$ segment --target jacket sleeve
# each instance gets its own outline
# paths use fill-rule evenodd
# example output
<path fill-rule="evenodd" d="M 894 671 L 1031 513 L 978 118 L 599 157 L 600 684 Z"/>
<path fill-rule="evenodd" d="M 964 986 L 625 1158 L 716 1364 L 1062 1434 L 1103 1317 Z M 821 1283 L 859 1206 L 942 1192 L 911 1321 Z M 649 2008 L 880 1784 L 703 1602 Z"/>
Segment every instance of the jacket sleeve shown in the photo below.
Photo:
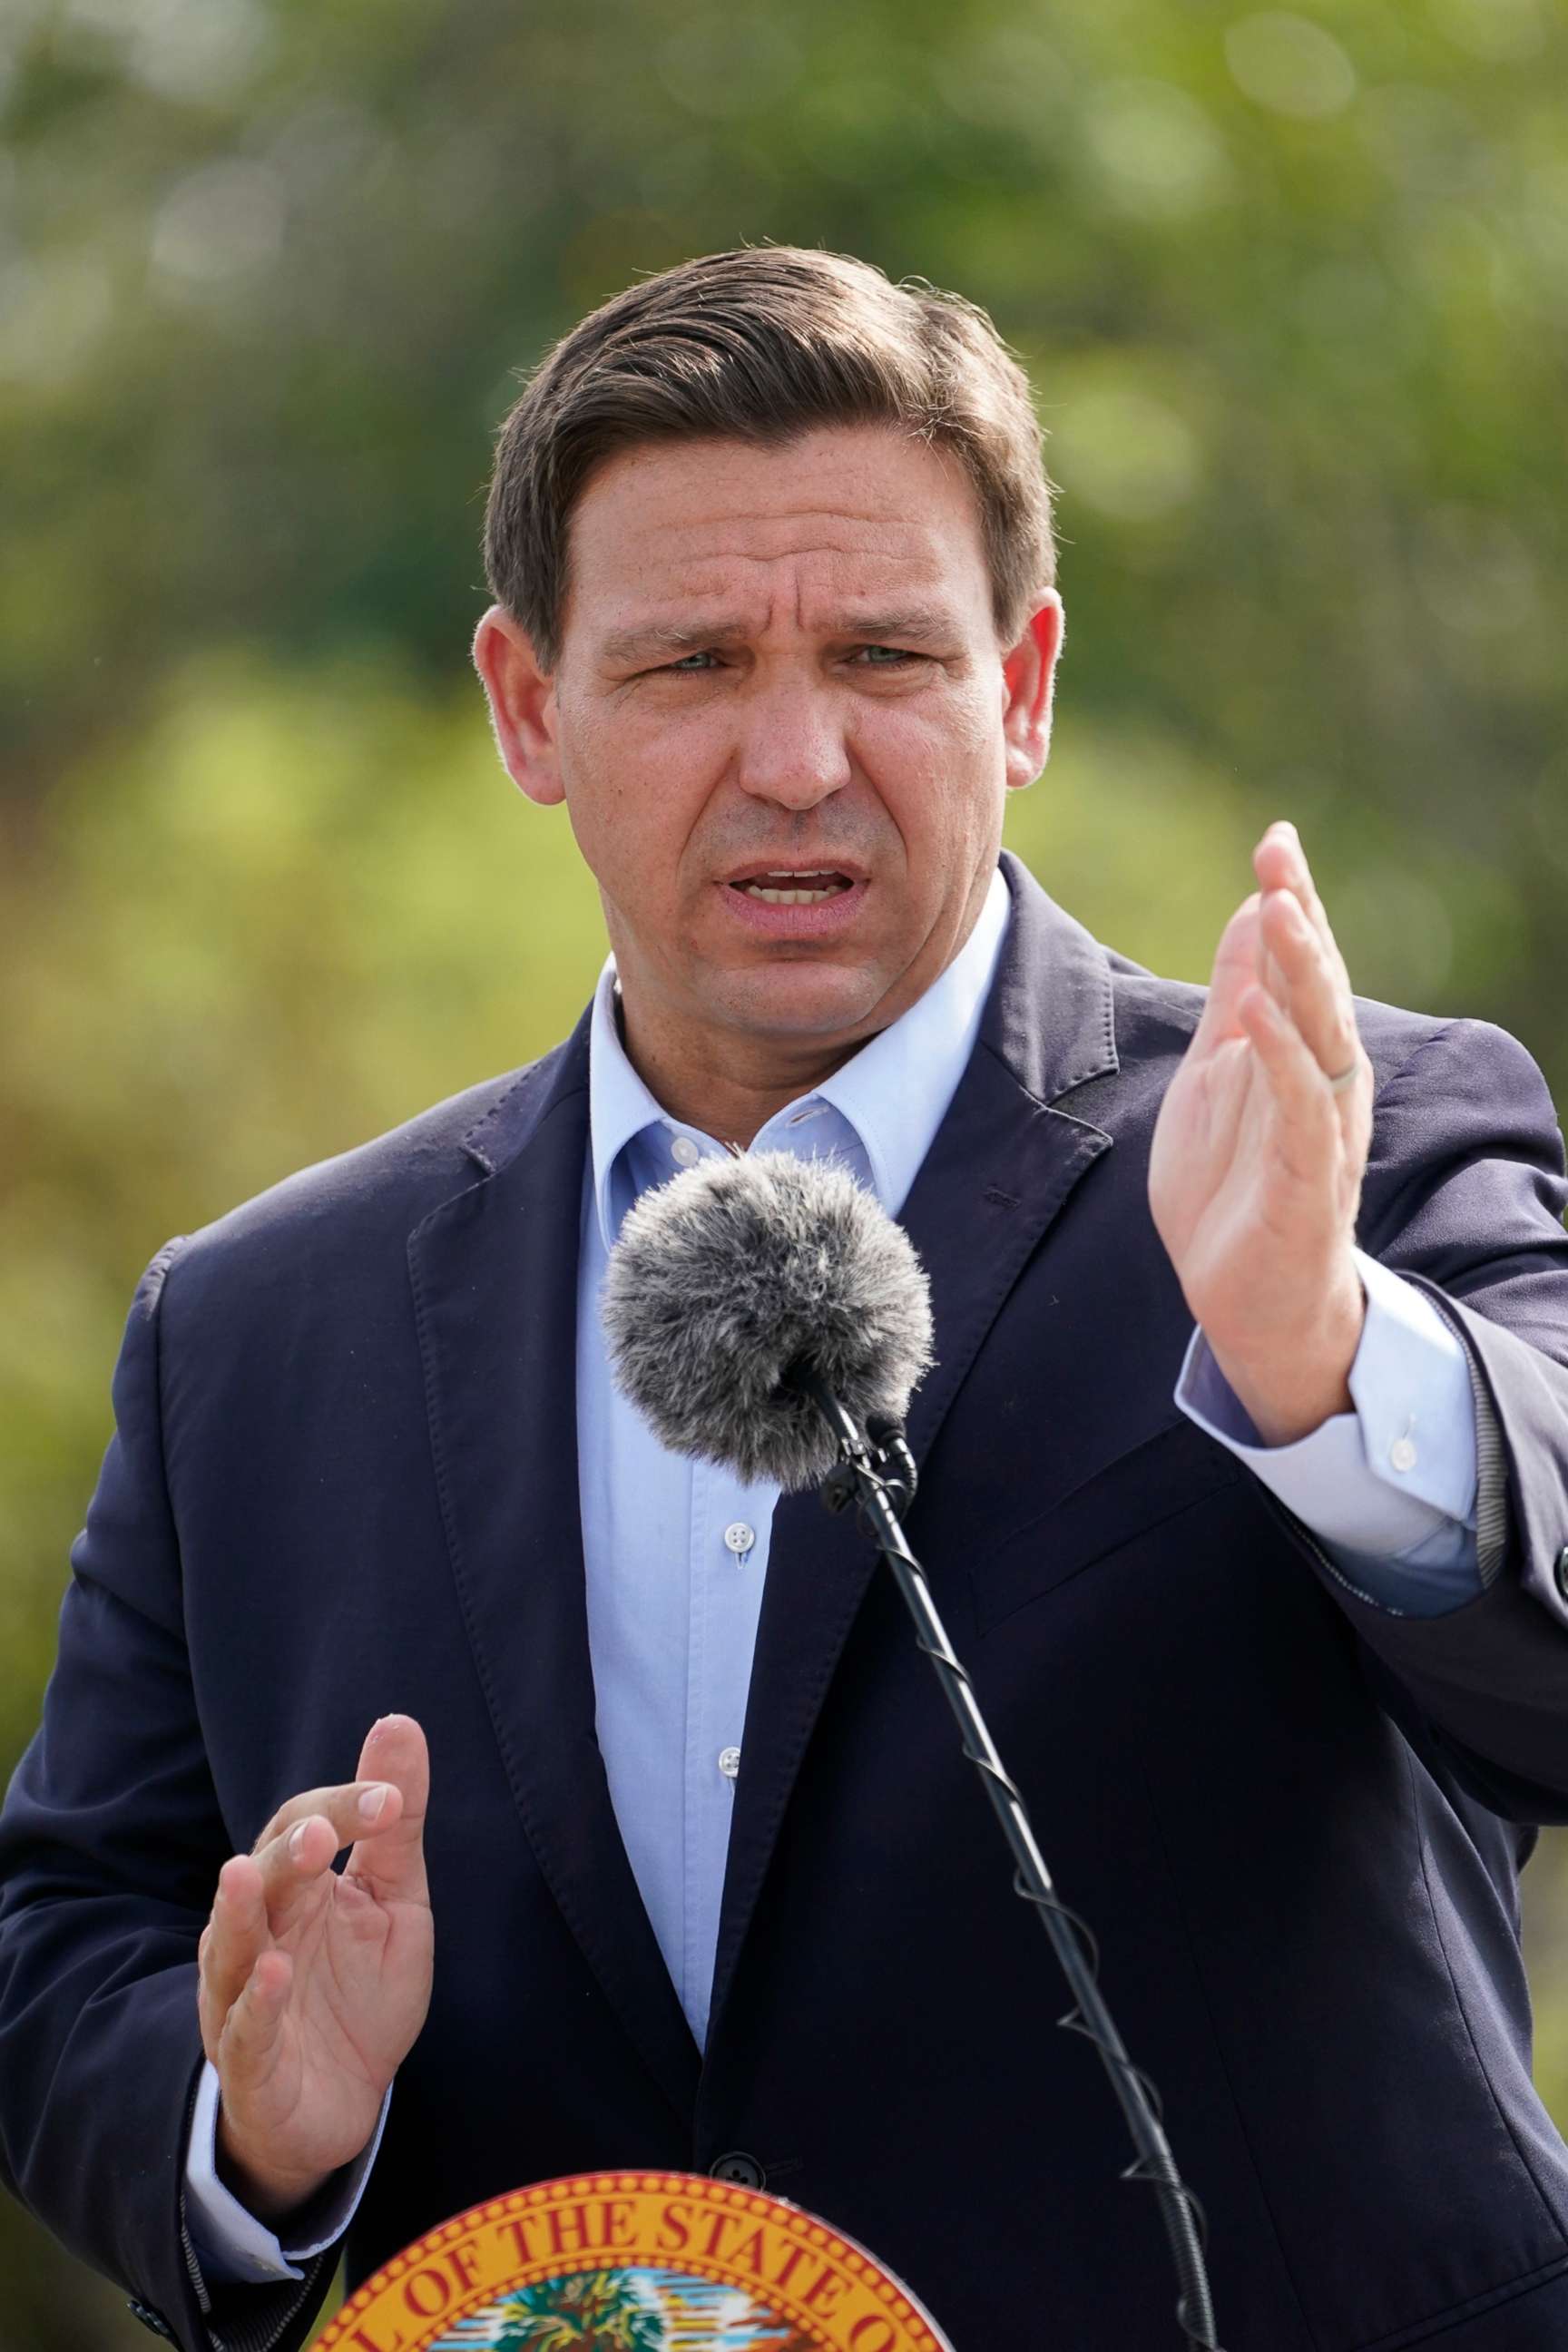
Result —
<path fill-rule="evenodd" d="M 300 2283 L 207 2290 L 185 2224 L 182 2176 L 188 2125 L 204 2062 L 196 2015 L 196 1953 L 220 1866 L 231 1850 L 209 1773 L 185 1646 L 178 1544 L 164 1479 L 160 1398 L 160 1304 L 165 1279 L 183 1244 L 176 1239 L 154 1257 L 135 1294 L 113 1383 L 115 1429 L 72 1563 L 40 1727 L 19 1762 L 0 1815 L 0 2178 L 69 2251 L 126 2288 L 136 2317 L 186 2352 L 265 2352 L 302 2343 L 335 2267 L 332 2250 L 317 2256 Z"/>
<path fill-rule="evenodd" d="M 1492 1811 L 1518 1822 L 1568 1822 L 1568 1242 L 1563 1141 L 1542 1074 L 1524 1046 L 1489 1023 L 1460 1019 L 1427 1038 L 1378 1093 L 1358 1239 L 1367 1252 L 1422 1287 L 1466 1348 L 1476 1412 L 1479 1594 L 1437 1616 L 1400 1614 L 1359 1593 L 1296 1517 L 1270 1497 L 1268 1503 L 1321 1576 L 1362 1640 L 1372 1678 L 1390 1711 L 1415 1738 L 1433 1743 L 1465 1786 Z"/>

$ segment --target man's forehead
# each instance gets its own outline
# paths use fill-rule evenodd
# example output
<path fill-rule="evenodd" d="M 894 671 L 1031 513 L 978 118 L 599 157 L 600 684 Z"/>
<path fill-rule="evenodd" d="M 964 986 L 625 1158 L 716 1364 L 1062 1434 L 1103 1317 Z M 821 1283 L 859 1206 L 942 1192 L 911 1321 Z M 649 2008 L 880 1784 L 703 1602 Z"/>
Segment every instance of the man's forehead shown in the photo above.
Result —
<path fill-rule="evenodd" d="M 646 444 L 618 452 L 595 471 L 576 502 L 570 530 L 574 551 L 590 562 L 635 543 L 642 553 L 664 551 L 673 561 L 692 560 L 704 553 L 764 557 L 814 547 L 844 554 L 900 550 L 906 560 L 957 538 L 980 542 L 980 506 L 963 467 L 946 453 L 883 428 L 846 427 L 815 432 L 775 446 L 713 439 Z"/>
<path fill-rule="evenodd" d="M 977 503 L 966 475 L 930 449 L 884 432 L 857 429 L 813 435 L 776 448 L 720 443 L 680 444 L 624 453 L 589 484 L 572 523 L 572 601 L 597 639 L 632 630 L 740 620 L 755 631 L 781 606 L 815 629 L 908 609 L 926 619 L 944 606 L 950 628 L 978 594 L 989 602 Z"/>

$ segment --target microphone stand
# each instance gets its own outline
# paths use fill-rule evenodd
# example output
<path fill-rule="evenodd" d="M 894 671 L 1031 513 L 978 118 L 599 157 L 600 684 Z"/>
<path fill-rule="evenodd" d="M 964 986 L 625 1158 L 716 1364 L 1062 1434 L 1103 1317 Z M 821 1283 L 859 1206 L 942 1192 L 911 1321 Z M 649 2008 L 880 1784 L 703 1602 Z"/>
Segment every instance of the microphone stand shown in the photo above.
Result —
<path fill-rule="evenodd" d="M 1156 2191 L 1178 2279 L 1177 2321 L 1194 2352 L 1219 2352 L 1204 2256 L 1202 2208 L 1181 2179 L 1164 2131 L 1154 2084 L 1131 2060 L 1097 1984 L 1098 1948 L 1088 1926 L 1058 1900 L 1036 1840 L 1022 1797 L 1002 1765 L 966 1675 L 952 1650 L 922 1570 L 908 1544 L 900 1522 L 913 1499 L 918 1472 L 906 1439 L 897 1423 L 872 1419 L 863 1433 L 842 1404 L 807 1366 L 796 1365 L 785 1376 L 785 1383 L 814 1402 L 837 1443 L 840 1459 L 819 1490 L 826 1507 L 837 1515 L 854 1504 L 860 1523 L 889 1565 L 916 1624 L 920 1648 L 930 1657 L 963 1733 L 964 1755 L 975 1764 L 1017 1865 L 1014 1889 L 1036 1907 L 1074 1997 L 1075 2006 L 1057 2023 L 1084 2035 L 1099 2051 L 1138 2153 L 1120 2178 L 1151 2184 Z"/>

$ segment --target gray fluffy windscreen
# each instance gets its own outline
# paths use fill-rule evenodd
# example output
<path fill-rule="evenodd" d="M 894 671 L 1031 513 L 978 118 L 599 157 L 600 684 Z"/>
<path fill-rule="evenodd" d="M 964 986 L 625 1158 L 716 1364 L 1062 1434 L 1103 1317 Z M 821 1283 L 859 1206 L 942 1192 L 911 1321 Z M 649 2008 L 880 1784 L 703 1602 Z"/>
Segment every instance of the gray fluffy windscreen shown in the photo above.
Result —
<path fill-rule="evenodd" d="M 771 1480 L 788 1491 L 817 1485 L 837 1461 L 835 1442 L 812 1402 L 779 1385 L 786 1369 L 804 1358 L 861 1425 L 870 1414 L 902 1420 L 914 1387 L 932 1360 L 929 1283 L 910 1242 L 868 1191 L 841 1170 L 777 1151 L 707 1160 L 642 1196 L 625 1220 L 602 1286 L 601 1312 L 616 1382 L 670 1449 L 732 1467 L 746 1482 Z"/>

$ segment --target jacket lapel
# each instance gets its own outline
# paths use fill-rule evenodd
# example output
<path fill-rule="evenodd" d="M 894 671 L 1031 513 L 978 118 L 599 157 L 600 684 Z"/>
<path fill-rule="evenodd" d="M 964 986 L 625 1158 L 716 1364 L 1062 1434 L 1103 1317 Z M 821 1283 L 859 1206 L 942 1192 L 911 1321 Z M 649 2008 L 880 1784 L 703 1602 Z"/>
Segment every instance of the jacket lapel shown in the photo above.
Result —
<path fill-rule="evenodd" d="M 1112 1140 L 1107 1132 L 1051 1105 L 1072 1087 L 1117 1070 L 1110 973 L 1103 949 L 1041 890 L 1016 858 L 1003 857 L 1014 913 L 977 1045 L 900 1216 L 931 1279 L 938 1361 L 913 1400 L 908 1429 L 917 1463 L 922 1462 L 996 1314 L 1074 1187 Z M 858 1606 L 880 1560 L 850 1516 L 831 1520 L 813 1493 L 784 1499 L 775 1510 L 767 1579 L 750 1688 L 718 1943 L 710 2036 L 712 2044 L 803 1755 Z"/>
<path fill-rule="evenodd" d="M 576 1465 L 575 1349 L 578 1242 L 588 1113 L 586 1014 L 569 1041 L 520 1080 L 465 1140 L 479 1181 L 434 1211 L 410 1236 L 408 1251 L 425 1373 L 434 1461 L 450 1558 L 477 1668 L 518 1811 L 541 1871 L 601 1988 L 684 2126 L 690 2126 L 700 2058 L 647 1919 L 616 1822 L 595 1731 Z"/>

